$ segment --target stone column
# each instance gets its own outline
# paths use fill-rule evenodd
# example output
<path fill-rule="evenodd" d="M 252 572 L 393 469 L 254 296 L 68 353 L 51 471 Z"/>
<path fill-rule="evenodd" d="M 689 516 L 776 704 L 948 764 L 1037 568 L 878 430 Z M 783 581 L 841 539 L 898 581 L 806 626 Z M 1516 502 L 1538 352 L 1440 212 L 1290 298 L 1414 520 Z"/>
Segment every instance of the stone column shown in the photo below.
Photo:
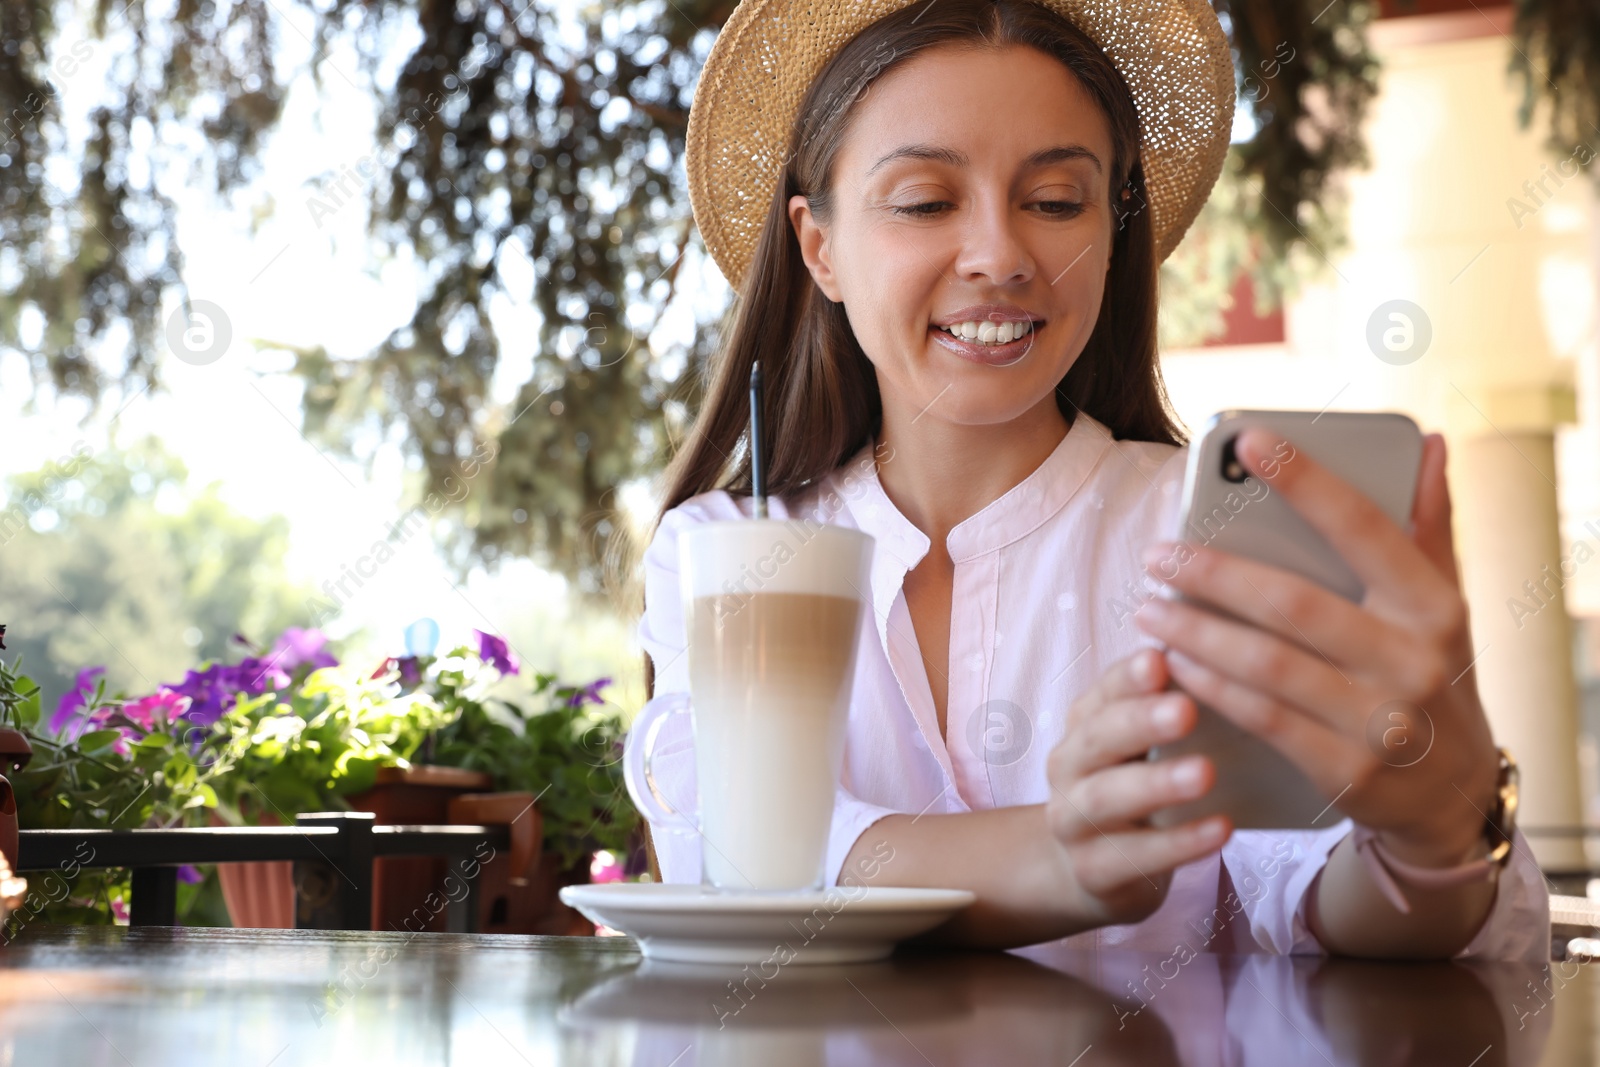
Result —
<path fill-rule="evenodd" d="M 1572 624 L 1561 588 L 1574 569 L 1563 556 L 1558 524 L 1553 425 L 1570 417 L 1571 394 L 1558 390 L 1491 393 L 1479 398 L 1481 433 L 1452 435 L 1449 476 L 1455 512 L 1454 524 L 1477 661 L 1472 670 L 1497 741 L 1511 751 L 1522 771 L 1520 822 L 1525 827 L 1579 825 L 1583 820 L 1575 743 L 1578 732 Z M 1531 838 L 1534 853 L 1541 866 L 1553 870 L 1586 867 L 1585 848 L 1578 838 Z M 1458 684 L 1474 680 L 1469 673 Z"/>

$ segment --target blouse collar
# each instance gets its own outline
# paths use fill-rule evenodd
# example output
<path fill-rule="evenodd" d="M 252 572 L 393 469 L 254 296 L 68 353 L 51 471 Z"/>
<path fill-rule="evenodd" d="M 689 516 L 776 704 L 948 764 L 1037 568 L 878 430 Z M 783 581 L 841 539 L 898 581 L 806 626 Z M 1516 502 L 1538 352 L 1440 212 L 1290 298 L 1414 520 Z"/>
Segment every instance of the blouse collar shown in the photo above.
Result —
<path fill-rule="evenodd" d="M 1079 409 L 1069 430 L 1049 455 L 1034 471 L 998 498 L 951 529 L 946 542 L 953 563 L 958 564 L 1005 547 L 1030 534 L 1059 512 L 1081 487 L 1113 441 L 1108 427 Z M 907 571 L 916 566 L 929 550 L 931 542 L 894 504 L 883 489 L 874 460 L 878 443 L 872 439 L 836 473 L 859 528 L 873 536 L 880 550 L 899 561 Z"/>

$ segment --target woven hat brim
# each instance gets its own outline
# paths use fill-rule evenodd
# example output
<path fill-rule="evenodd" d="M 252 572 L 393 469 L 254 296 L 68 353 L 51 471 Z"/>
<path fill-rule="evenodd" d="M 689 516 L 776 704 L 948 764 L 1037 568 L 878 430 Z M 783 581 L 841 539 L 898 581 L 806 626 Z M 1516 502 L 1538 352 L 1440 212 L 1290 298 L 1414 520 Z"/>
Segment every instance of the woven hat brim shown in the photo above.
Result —
<path fill-rule="evenodd" d="M 916 0 L 742 0 L 713 44 L 695 92 L 686 133 L 686 162 L 691 208 L 705 245 L 732 286 L 739 289 L 748 270 L 785 157 L 799 105 L 809 85 L 837 50 L 868 25 Z M 1235 104 L 1235 75 L 1229 42 L 1208 0 L 1031 0 L 1068 18 L 1101 47 L 1127 80 L 1140 117 L 1146 193 L 1158 263 L 1170 256 L 1194 221 L 1221 172 L 1231 139 Z"/>

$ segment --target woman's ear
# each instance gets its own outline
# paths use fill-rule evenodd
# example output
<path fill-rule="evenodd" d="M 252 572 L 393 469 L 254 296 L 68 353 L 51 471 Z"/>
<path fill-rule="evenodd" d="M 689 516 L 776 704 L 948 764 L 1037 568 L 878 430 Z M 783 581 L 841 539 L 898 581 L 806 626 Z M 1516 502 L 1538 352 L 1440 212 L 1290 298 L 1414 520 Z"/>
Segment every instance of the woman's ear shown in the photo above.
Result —
<path fill-rule="evenodd" d="M 791 197 L 788 206 L 789 217 L 797 238 L 803 258 L 816 284 L 829 299 L 835 302 L 842 301 L 842 296 L 832 267 L 826 232 L 814 217 L 805 196 L 797 194 Z"/>

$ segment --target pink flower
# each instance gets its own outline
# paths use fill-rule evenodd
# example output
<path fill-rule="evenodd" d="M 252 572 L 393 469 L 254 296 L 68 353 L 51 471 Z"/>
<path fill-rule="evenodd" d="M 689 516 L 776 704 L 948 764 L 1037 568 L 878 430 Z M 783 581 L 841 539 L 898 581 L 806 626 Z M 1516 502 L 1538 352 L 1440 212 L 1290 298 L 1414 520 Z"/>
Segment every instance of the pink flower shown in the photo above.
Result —
<path fill-rule="evenodd" d="M 602 850 L 595 853 L 591 861 L 590 872 L 591 882 L 597 884 L 624 881 L 625 874 L 623 866 L 612 852 L 606 850 Z"/>
<path fill-rule="evenodd" d="M 127 718 L 147 730 L 171 724 L 187 712 L 193 700 L 189 697 L 162 686 L 156 693 L 124 705 L 122 711 Z"/>
<path fill-rule="evenodd" d="M 137 742 L 141 737 L 155 729 L 164 729 L 184 714 L 190 706 L 191 698 L 162 686 L 155 694 L 119 706 L 109 705 L 100 708 L 91 714 L 89 721 L 99 728 L 117 718 L 133 723 L 132 727 L 116 723 L 121 735 L 113 744 L 114 751 L 123 756 L 130 754 L 129 741 Z"/>

